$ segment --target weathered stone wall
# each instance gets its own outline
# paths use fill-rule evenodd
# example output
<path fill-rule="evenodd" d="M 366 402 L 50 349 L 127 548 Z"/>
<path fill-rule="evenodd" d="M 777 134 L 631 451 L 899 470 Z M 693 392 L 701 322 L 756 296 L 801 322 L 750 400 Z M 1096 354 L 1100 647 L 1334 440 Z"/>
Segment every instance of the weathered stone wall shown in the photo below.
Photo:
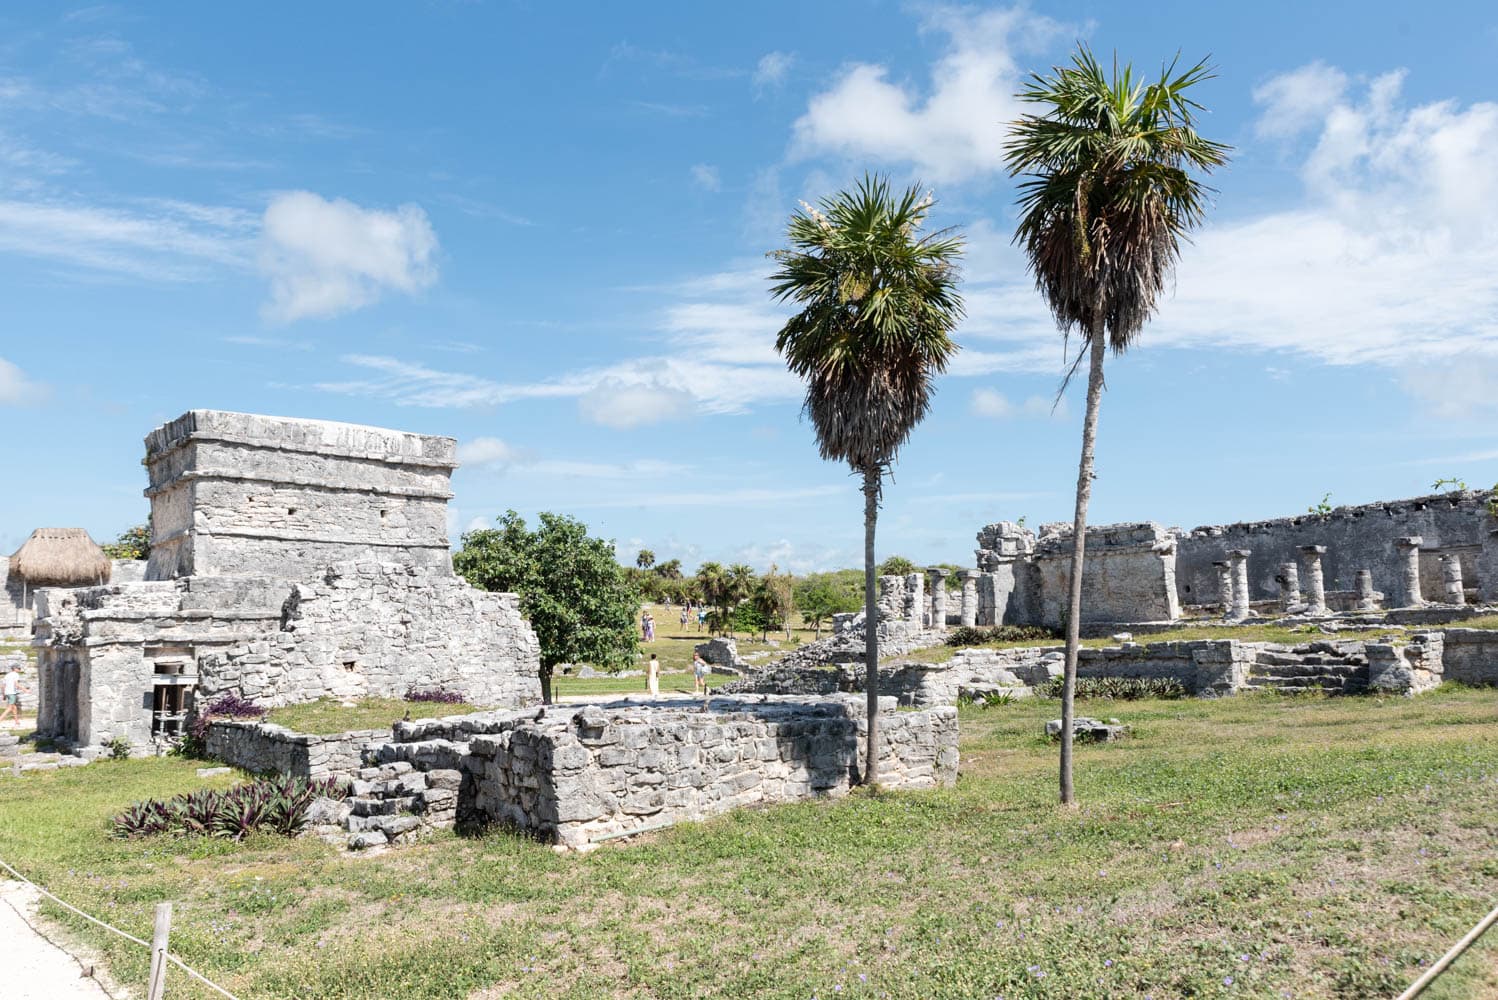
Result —
<path fill-rule="evenodd" d="M 1082 589 L 1082 621 L 1087 622 L 1136 622 L 1173 620 L 1180 617 L 1180 606 L 1176 591 L 1175 538 L 1168 530 L 1152 523 L 1099 526 L 1087 530 Z M 1044 533 L 1035 546 L 1033 563 L 1039 578 L 1038 624 L 1053 628 L 1063 628 L 1070 599 L 1072 535 L 1068 527 Z"/>
<path fill-rule="evenodd" d="M 448 574 L 392 564 L 347 564 L 329 569 L 317 583 L 294 583 L 269 578 L 199 577 L 79 589 L 40 590 L 37 635 L 40 706 L 38 728 L 43 735 L 80 745 L 96 745 L 119 735 L 142 747 L 151 743 L 151 697 L 158 660 L 187 660 L 196 676 L 192 698 L 206 700 L 232 691 L 268 707 L 326 697 L 402 696 L 410 687 L 451 689 L 481 704 L 516 706 L 539 702 L 539 650 L 535 635 L 519 613 L 516 595 L 485 593 Z"/>
<path fill-rule="evenodd" d="M 1420 536 L 1421 587 L 1426 599 L 1439 599 L 1441 592 L 1440 555 L 1457 555 L 1468 587 L 1479 587 L 1484 599 L 1498 599 L 1498 542 L 1492 535 L 1497 526 L 1486 512 L 1488 493 L 1462 492 L 1335 508 L 1331 512 L 1228 525 L 1199 527 L 1179 537 L 1175 569 L 1182 602 L 1207 605 L 1216 601 L 1216 573 L 1211 563 L 1225 559 L 1229 549 L 1251 549 L 1248 565 L 1251 599 L 1273 600 L 1280 593 L 1275 579 L 1280 563 L 1298 561 L 1300 545 L 1325 545 L 1322 568 L 1327 591 L 1354 591 L 1357 570 L 1372 569 L 1374 587 L 1396 599 L 1401 592 L 1402 561 L 1394 542 L 1399 537 Z"/>
<path fill-rule="evenodd" d="M 441 688 L 462 693 L 471 703 L 520 707 L 540 701 L 539 646 L 534 633 L 520 614 L 517 595 L 481 592 L 457 577 L 423 569 L 392 564 L 351 563 L 330 567 L 318 582 L 289 585 L 276 630 L 237 648 L 200 659 L 200 696 L 207 698 L 232 691 L 268 707 L 320 698 L 401 697 L 411 688 Z"/>
<path fill-rule="evenodd" d="M 1001 521 L 984 527 L 978 531 L 977 568 L 982 575 L 978 583 L 979 592 L 978 625 L 1031 624 L 1040 619 L 1039 575 L 1031 559 L 1035 548 L 1035 535 L 1014 522 Z"/>
<path fill-rule="evenodd" d="M 390 740 L 390 729 L 358 731 L 329 735 L 318 735 L 299 733 L 275 724 L 237 720 L 216 720 L 209 723 L 206 738 L 206 754 L 213 758 L 256 774 L 275 773 L 314 778 L 355 775 L 364 765 L 366 752 L 371 753 Z"/>
<path fill-rule="evenodd" d="M 450 474 L 456 466 L 454 439 L 347 424 L 195 409 L 156 429 L 146 439 L 153 532 L 149 580 L 192 575 L 270 575 L 288 578 L 316 575 L 325 565 L 345 561 L 389 561 L 450 572 L 446 519 Z"/>
<path fill-rule="evenodd" d="M 1444 642 L 1443 647 L 1444 678 L 1472 685 L 1498 685 L 1498 630 L 1459 628 L 1450 628 L 1443 631 Z"/>
<path fill-rule="evenodd" d="M 735 808 L 846 794 L 859 772 L 863 706 L 857 698 L 818 702 L 714 700 L 711 713 L 697 712 L 695 702 L 645 708 L 619 704 L 551 714 L 539 721 L 520 721 L 505 731 L 473 737 L 468 746 L 475 766 L 476 808 L 480 814 L 575 849 L 685 821 L 703 819 Z M 920 788 L 953 783 L 958 762 L 956 713 L 952 708 L 896 713 L 894 699 L 882 699 L 880 721 L 880 781 L 890 788 Z"/>

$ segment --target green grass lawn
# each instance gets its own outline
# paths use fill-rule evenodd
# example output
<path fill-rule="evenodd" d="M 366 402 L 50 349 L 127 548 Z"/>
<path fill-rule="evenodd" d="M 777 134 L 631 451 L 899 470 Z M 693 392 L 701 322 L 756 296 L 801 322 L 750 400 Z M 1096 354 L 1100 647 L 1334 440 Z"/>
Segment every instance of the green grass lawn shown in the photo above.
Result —
<path fill-rule="evenodd" d="M 556 675 L 553 679 L 553 697 L 600 696 L 619 694 L 643 694 L 647 691 L 646 677 L 612 677 L 578 678 Z M 694 678 L 690 672 L 663 673 L 660 679 L 660 690 L 663 695 L 684 693 L 689 695 L 693 692 Z M 724 675 L 708 675 L 709 687 L 717 687 L 736 678 Z"/>
<path fill-rule="evenodd" d="M 481 709 L 465 703 L 454 704 L 394 699 L 369 698 L 360 700 L 352 707 L 345 707 L 338 699 L 326 699 L 273 709 L 266 715 L 266 721 L 303 733 L 332 734 L 356 730 L 386 729 L 409 713 L 412 719 L 433 718 L 473 713 Z"/>
<path fill-rule="evenodd" d="M 1493 906 L 1498 877 L 1498 691 L 1445 689 L 1416 699 L 1239 697 L 1216 700 L 1078 704 L 1081 713 L 1119 716 L 1135 728 L 1130 741 L 1077 748 L 1078 810 L 1055 806 L 1055 750 L 1037 735 L 1058 704 L 1038 699 L 961 712 L 963 772 L 957 787 L 745 811 L 575 857 L 498 831 L 471 840 L 450 835 L 367 858 L 316 841 L 112 840 L 107 817 L 132 801 L 225 781 L 197 779 L 194 761 L 143 758 L 0 780 L 0 855 L 52 890 L 130 932 L 149 938 L 153 903 L 174 900 L 173 944 L 185 960 L 245 1000 L 317 997 L 326 1000 L 490 1000 L 494 998 L 1027 998 L 1391 998 Z M 1498 938 L 1463 959 L 1429 996 L 1457 1000 L 1498 990 Z M 100 948 L 121 979 L 139 988 L 147 972 L 146 954 L 66 918 L 67 930 Z M 173 998 L 208 996 L 176 978 Z"/>

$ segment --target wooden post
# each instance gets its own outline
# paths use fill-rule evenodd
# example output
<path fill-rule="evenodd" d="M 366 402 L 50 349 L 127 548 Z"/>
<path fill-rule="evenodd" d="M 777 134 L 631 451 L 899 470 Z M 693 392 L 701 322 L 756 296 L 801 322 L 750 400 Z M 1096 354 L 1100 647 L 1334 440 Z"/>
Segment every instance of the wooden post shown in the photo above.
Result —
<path fill-rule="evenodd" d="M 171 902 L 164 902 L 156 905 L 152 943 L 148 1000 L 163 1000 L 165 993 L 168 941 L 171 922 Z"/>

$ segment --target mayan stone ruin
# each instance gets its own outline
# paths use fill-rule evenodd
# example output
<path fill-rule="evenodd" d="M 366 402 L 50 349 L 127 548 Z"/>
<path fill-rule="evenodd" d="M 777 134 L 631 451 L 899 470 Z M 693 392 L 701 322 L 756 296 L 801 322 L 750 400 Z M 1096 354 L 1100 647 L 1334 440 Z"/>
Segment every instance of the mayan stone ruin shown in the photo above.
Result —
<path fill-rule="evenodd" d="M 328 697 L 400 696 L 413 687 L 445 687 L 485 704 L 520 706 L 539 701 L 539 647 L 513 596 L 477 591 L 452 574 L 446 527 L 450 475 L 456 466 L 454 439 L 345 424 L 195 409 L 153 431 L 145 441 L 152 530 L 150 556 L 142 580 L 68 589 L 44 588 L 36 592 L 40 735 L 88 751 L 118 737 L 143 748 L 176 737 L 198 702 L 231 692 L 270 707 Z"/>

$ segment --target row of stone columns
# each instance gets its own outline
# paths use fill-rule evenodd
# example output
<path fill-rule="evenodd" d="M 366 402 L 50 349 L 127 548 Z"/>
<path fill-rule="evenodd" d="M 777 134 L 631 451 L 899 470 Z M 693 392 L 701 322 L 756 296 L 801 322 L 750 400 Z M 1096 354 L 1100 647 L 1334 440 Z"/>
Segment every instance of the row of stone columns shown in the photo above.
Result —
<path fill-rule="evenodd" d="M 1281 591 L 1281 610 L 1286 613 L 1303 613 L 1318 617 L 1328 613 L 1321 558 L 1327 550 L 1321 545 L 1299 546 L 1300 563 L 1289 561 L 1280 564 L 1278 579 Z M 1218 572 L 1219 599 L 1229 620 L 1244 620 L 1250 615 L 1247 563 L 1251 549 L 1228 550 L 1227 560 L 1212 563 Z M 1416 607 L 1426 603 L 1421 592 L 1419 551 L 1424 539 L 1420 536 L 1404 536 L 1394 542 L 1401 555 L 1401 580 L 1406 607 Z M 1449 552 L 1441 556 L 1443 603 L 1457 605 L 1466 604 L 1460 557 Z M 1371 570 L 1363 569 L 1356 572 L 1355 585 L 1358 611 L 1375 611 L 1379 609 L 1378 596 L 1374 590 Z M 1304 573 L 1304 596 L 1301 589 L 1301 569 Z"/>

